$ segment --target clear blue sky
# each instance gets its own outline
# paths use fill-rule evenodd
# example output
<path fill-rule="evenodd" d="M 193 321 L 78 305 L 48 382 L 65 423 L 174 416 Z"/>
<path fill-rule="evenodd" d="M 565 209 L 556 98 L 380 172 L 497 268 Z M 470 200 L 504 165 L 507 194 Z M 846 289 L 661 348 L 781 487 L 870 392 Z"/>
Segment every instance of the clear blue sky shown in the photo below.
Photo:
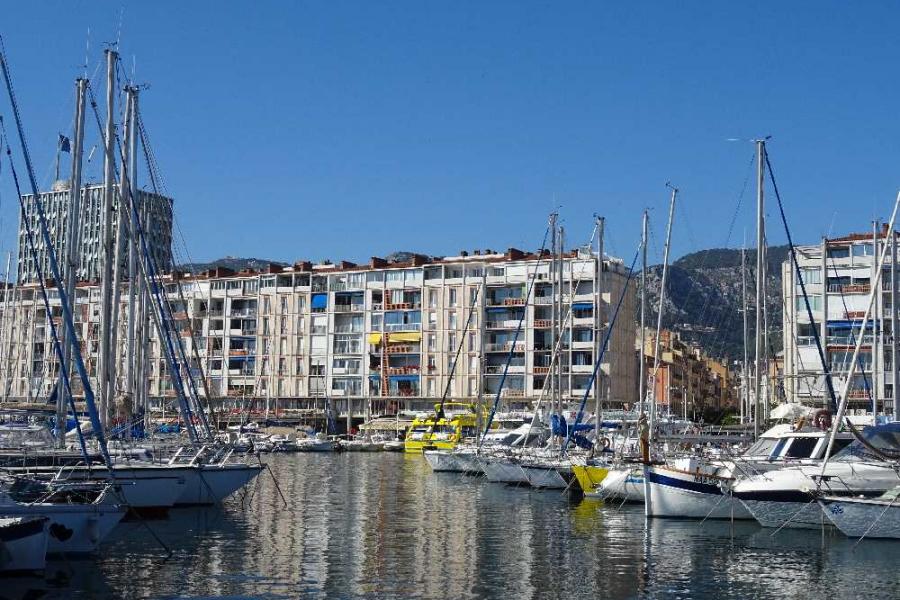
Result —
<path fill-rule="evenodd" d="M 595 211 L 608 217 L 609 249 L 630 259 L 636 244 L 642 207 L 652 209 L 655 255 L 661 251 L 669 179 L 683 191 L 674 237 L 675 254 L 741 242 L 745 229 L 752 238 L 754 194 L 752 176 L 730 241 L 727 233 L 753 152 L 751 143 L 726 140 L 772 134 L 770 151 L 797 242 L 815 242 L 822 234 L 871 229 L 872 218 L 887 218 L 900 181 L 899 5 L 888 3 L 724 3 L 384 2 L 73 2 L 4 4 L 0 22 L 41 184 L 46 188 L 52 178 L 56 134 L 71 128 L 74 78 L 81 72 L 90 29 L 90 73 L 102 57 L 102 44 L 118 36 L 125 66 L 151 88 L 142 93 L 142 110 L 191 255 L 198 260 L 230 255 L 290 260 L 362 259 L 400 249 L 442 255 L 473 248 L 538 247 L 548 212 L 558 204 L 572 243 L 587 239 Z M 0 235 L 5 250 L 14 242 L 16 210 L 10 176 L 4 165 Z M 771 241 L 784 240 L 771 206 Z M 95 156 L 87 174 L 98 178 L 101 160 Z M 0 111 L 11 120 L 4 91 Z M 89 144 L 97 140 L 96 126 L 89 126 Z M 94 83 L 102 91 L 102 72 Z"/>

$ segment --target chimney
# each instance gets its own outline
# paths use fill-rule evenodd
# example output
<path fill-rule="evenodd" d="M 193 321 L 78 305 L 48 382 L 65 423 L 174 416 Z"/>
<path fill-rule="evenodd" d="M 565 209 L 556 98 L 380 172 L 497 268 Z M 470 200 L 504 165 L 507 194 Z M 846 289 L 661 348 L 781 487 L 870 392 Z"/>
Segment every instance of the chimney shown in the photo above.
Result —
<path fill-rule="evenodd" d="M 295 270 L 302 272 L 306 271 L 307 272 L 312 270 L 312 262 L 303 260 L 305 261 L 299 261 L 294 264 Z"/>
<path fill-rule="evenodd" d="M 468 256 L 468 252 L 464 250 L 463 250 L 459 252 L 459 255 L 462 257 L 466 257 Z"/>
<path fill-rule="evenodd" d="M 512 247 L 507 250 L 507 260 L 519 260 L 525 257 L 522 251 Z"/>
<path fill-rule="evenodd" d="M 481 252 L 480 250 L 476 249 L 474 250 L 473 251 L 473 255 L 476 256 L 480 256 Z"/>
<path fill-rule="evenodd" d="M 370 268 L 383 268 L 387 266 L 387 262 L 385 259 L 378 257 L 370 257 Z"/>
<path fill-rule="evenodd" d="M 349 269 L 357 266 L 356 264 L 345 260 L 341 260 L 339 264 L 339 268 L 343 270 L 344 269 Z"/>
<path fill-rule="evenodd" d="M 422 266 L 428 262 L 428 257 L 420 254 L 415 254 L 412 258 L 412 266 Z"/>

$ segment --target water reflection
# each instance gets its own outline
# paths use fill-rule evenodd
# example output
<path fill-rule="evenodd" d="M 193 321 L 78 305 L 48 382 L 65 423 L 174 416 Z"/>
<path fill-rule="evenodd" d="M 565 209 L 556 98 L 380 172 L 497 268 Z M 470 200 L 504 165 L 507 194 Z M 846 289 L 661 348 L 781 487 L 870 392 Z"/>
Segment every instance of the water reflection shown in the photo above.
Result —
<path fill-rule="evenodd" d="M 576 501 L 558 492 L 517 489 L 458 474 L 431 474 L 420 456 L 350 454 L 338 455 L 275 455 L 269 459 L 287 501 L 286 509 L 267 472 L 242 498 L 234 498 L 222 508 L 176 510 L 168 520 L 151 522 L 154 533 L 172 552 L 170 558 L 141 523 L 122 524 L 96 559 L 54 562 L 44 576 L 3 581 L 0 598 L 212 598 L 216 597 L 315 598 L 474 598 L 508 596 L 518 599 L 604 596 L 613 600 L 638 597 L 778 598 L 788 596 L 842 596 L 897 597 L 900 593 L 890 558 L 899 546 L 889 542 L 868 541 L 857 546 L 833 531 L 784 531 L 776 535 L 749 522 L 645 521 L 642 508 L 587 499 Z"/>

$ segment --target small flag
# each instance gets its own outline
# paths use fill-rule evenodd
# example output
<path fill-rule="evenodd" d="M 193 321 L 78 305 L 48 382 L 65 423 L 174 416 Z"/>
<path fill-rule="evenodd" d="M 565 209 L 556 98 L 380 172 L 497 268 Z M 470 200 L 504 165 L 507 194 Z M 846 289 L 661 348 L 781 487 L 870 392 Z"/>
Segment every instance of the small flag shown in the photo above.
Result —
<path fill-rule="evenodd" d="M 70 141 L 69 138 L 59 133 L 59 151 L 70 153 L 71 151 Z"/>

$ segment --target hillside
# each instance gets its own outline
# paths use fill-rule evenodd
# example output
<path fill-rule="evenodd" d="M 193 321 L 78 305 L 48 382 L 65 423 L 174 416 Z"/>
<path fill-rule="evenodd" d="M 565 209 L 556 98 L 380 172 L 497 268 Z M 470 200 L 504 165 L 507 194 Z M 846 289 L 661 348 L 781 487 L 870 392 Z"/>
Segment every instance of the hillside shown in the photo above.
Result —
<path fill-rule="evenodd" d="M 242 258 L 230 256 L 206 262 L 201 262 L 179 265 L 177 269 L 183 272 L 196 273 L 221 267 L 227 268 L 237 272 L 244 269 L 262 269 L 271 264 L 275 264 L 285 266 L 288 264 L 280 261 L 276 261 L 254 258 Z"/>
<path fill-rule="evenodd" d="M 712 356 L 734 360 L 743 356 L 741 297 L 741 250 L 716 248 L 688 254 L 675 261 L 670 267 L 663 321 L 665 327 L 679 331 L 685 340 L 697 342 Z M 782 346 L 780 326 L 782 314 L 781 285 L 781 265 L 788 255 L 788 246 L 770 247 L 767 255 L 768 273 L 766 292 L 770 326 L 770 351 L 778 352 Z M 655 328 L 662 266 L 657 265 L 650 268 L 648 276 L 648 324 Z M 749 325 L 751 336 L 755 317 L 753 312 L 756 253 L 754 249 L 746 252 L 749 314 Z"/>

